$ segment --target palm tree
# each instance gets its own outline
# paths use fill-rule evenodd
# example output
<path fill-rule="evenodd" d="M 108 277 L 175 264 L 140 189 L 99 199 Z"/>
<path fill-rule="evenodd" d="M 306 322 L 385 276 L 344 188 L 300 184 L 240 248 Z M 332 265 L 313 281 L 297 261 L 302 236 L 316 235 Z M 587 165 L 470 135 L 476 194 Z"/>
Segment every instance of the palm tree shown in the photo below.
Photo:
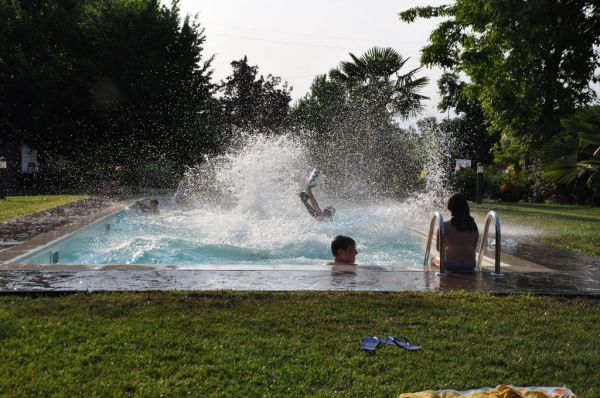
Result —
<path fill-rule="evenodd" d="M 360 58 L 350 52 L 351 61 L 345 61 L 341 63 L 339 68 L 330 71 L 330 78 L 339 80 L 360 91 L 368 99 L 374 101 L 374 105 L 385 106 L 390 113 L 405 118 L 417 115 L 422 109 L 421 101 L 429 98 L 418 93 L 428 82 L 428 77 L 417 78 L 416 74 L 420 71 L 421 67 L 416 68 L 404 74 L 398 73 L 410 58 L 404 58 L 395 50 L 391 48 L 385 48 L 373 47 L 364 53 Z M 374 91 L 378 89 L 384 91 Z"/>
<path fill-rule="evenodd" d="M 351 53 L 349 54 L 353 61 L 343 61 L 339 67 L 330 72 L 330 79 L 342 82 L 349 87 L 350 94 L 354 96 L 363 107 L 367 124 L 367 136 L 370 149 L 373 144 L 373 129 L 380 114 L 385 113 L 405 119 L 418 114 L 423 108 L 422 101 L 429 98 L 418 93 L 428 82 L 428 77 L 416 77 L 421 67 L 413 69 L 404 74 L 399 73 L 409 59 L 403 58 L 398 52 L 391 48 L 373 47 L 359 57 Z"/>
<path fill-rule="evenodd" d="M 580 180 L 584 181 L 586 186 L 593 192 L 596 197 L 600 196 L 600 160 L 595 159 L 600 149 L 600 104 L 580 109 L 572 118 L 561 119 L 561 123 L 568 135 L 566 139 L 559 143 L 546 147 L 545 156 L 547 166 L 543 175 L 550 181 L 559 184 L 572 184 Z"/>

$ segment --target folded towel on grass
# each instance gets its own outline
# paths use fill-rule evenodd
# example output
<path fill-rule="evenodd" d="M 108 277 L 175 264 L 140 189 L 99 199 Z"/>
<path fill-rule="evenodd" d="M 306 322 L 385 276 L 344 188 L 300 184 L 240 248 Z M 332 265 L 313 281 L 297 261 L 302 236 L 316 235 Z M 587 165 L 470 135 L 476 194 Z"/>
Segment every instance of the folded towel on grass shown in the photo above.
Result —
<path fill-rule="evenodd" d="M 471 398 L 577 398 L 575 394 L 570 390 L 566 388 L 548 387 L 518 387 L 507 385 L 500 385 L 495 388 L 488 387 L 479 389 L 464 391 L 447 390 L 429 391 L 425 391 L 414 393 L 406 393 L 400 394 L 399 398 L 456 398 L 460 397 Z"/>

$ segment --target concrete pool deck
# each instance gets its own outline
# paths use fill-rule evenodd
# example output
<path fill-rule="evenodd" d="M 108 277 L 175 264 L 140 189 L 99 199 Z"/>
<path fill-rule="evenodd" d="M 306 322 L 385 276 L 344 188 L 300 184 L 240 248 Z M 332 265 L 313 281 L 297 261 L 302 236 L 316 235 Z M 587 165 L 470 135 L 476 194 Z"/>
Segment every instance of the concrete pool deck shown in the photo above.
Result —
<path fill-rule="evenodd" d="M 177 290 L 254 290 L 277 291 L 306 290 L 361 291 L 442 291 L 459 289 L 500 293 L 518 293 L 576 295 L 600 295 L 600 258 L 578 255 L 545 246 L 528 243 L 523 245 L 525 249 L 515 255 L 502 252 L 502 271 L 505 275 L 502 279 L 493 278 L 490 274 L 493 269 L 493 259 L 484 256 L 481 272 L 463 273 L 448 272 L 444 277 L 425 266 L 424 270 L 395 271 L 373 266 L 359 266 L 356 272 L 337 272 L 324 265 L 299 266 L 273 265 L 242 266 L 238 265 L 204 265 L 196 269 L 180 269 L 176 266 L 128 265 L 95 266 L 85 265 L 39 265 L 11 263 L 13 259 L 98 221 L 127 206 L 129 202 L 121 202 L 85 218 L 4 250 L 0 251 L 0 293 L 38 291 L 36 292 Z M 413 231 L 418 235 L 423 235 L 423 231 Z"/>
<path fill-rule="evenodd" d="M 244 270 L 205 270 L 201 271 L 157 269 L 88 270 L 0 270 L 0 293 L 23 292 L 126 291 L 171 290 L 242 290 L 283 291 L 303 290 L 356 291 L 444 291 L 458 289 L 499 293 L 518 293 L 568 295 L 586 295 L 595 296 L 600 294 L 600 286 L 597 280 L 584 285 L 573 282 L 563 274 L 553 273 L 507 273 L 503 279 L 495 279 L 486 272 L 462 273 L 449 273 L 441 278 L 433 271 L 387 271 L 375 270 L 364 267 L 355 273 L 335 272 L 330 270 L 314 271 L 290 270 L 286 271 Z"/>
<path fill-rule="evenodd" d="M 463 273 L 448 272 L 445 276 L 438 276 L 434 270 L 428 269 L 421 271 L 392 271 L 372 266 L 359 266 L 356 272 L 337 272 L 324 265 L 307 266 L 263 265 L 249 269 L 239 265 L 205 265 L 196 270 L 185 270 L 167 266 L 160 267 L 135 265 L 107 266 L 97 269 L 87 265 L 60 265 L 0 264 L 0 293 L 36 291 L 42 292 L 184 290 L 253 290 L 276 291 L 308 290 L 353 291 L 444 291 L 458 289 L 499 293 L 518 293 L 572 295 L 600 295 L 600 281 L 567 271 L 552 269 L 503 253 L 503 279 L 493 278 L 490 273 L 493 269 L 492 260 L 486 257 L 481 272 Z"/>

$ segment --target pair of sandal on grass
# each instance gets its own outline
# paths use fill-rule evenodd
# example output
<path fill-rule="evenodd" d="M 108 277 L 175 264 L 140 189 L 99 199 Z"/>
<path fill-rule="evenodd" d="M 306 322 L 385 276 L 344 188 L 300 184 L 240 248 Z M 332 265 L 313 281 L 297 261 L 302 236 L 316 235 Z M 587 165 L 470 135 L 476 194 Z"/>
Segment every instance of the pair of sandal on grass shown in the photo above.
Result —
<path fill-rule="evenodd" d="M 421 349 L 421 346 L 413 345 L 406 337 L 400 336 L 397 338 L 393 336 L 389 336 L 383 340 L 377 337 L 373 336 L 371 337 L 366 337 L 361 339 L 360 344 L 361 350 L 370 353 L 374 353 L 380 344 L 385 344 L 394 345 L 409 351 L 417 351 Z"/>

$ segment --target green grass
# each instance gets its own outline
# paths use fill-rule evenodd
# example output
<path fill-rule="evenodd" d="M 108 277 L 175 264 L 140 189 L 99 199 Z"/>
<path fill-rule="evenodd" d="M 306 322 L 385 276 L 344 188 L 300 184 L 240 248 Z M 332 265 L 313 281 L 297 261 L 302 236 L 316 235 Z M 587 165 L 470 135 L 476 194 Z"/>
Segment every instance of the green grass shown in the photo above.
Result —
<path fill-rule="evenodd" d="M 485 202 L 481 204 L 470 204 L 473 211 L 480 214 L 484 214 L 490 210 L 497 210 L 502 221 L 507 221 L 511 223 L 539 229 L 543 233 L 536 240 L 555 246 L 600 257 L 600 208 L 579 206 L 550 204 L 516 203 L 505 203 Z"/>
<path fill-rule="evenodd" d="M 0 200 L 0 223 L 3 222 L 9 221 L 16 218 L 52 208 L 76 201 L 88 198 L 88 196 L 76 195 L 38 195 L 34 196 L 10 196 L 5 199 L 7 200 Z"/>
<path fill-rule="evenodd" d="M 147 396 L 252 397 L 256 396 L 295 397 L 313 396 L 368 397 L 394 397 L 403 392 L 445 388 L 464 389 L 501 384 L 567 386 L 583 397 L 600 397 L 600 302 L 596 300 L 464 293 L 330 293 L 324 292 L 270 293 L 215 292 L 211 293 L 153 292 L 141 293 L 82 294 L 50 297 L 3 296 L 0 301 L 0 394 L 6 396 Z M 383 346 L 372 356 L 359 351 L 359 338 L 370 335 L 384 337 L 389 334 L 404 335 L 424 348 L 419 352 L 410 352 L 391 346 Z"/>

